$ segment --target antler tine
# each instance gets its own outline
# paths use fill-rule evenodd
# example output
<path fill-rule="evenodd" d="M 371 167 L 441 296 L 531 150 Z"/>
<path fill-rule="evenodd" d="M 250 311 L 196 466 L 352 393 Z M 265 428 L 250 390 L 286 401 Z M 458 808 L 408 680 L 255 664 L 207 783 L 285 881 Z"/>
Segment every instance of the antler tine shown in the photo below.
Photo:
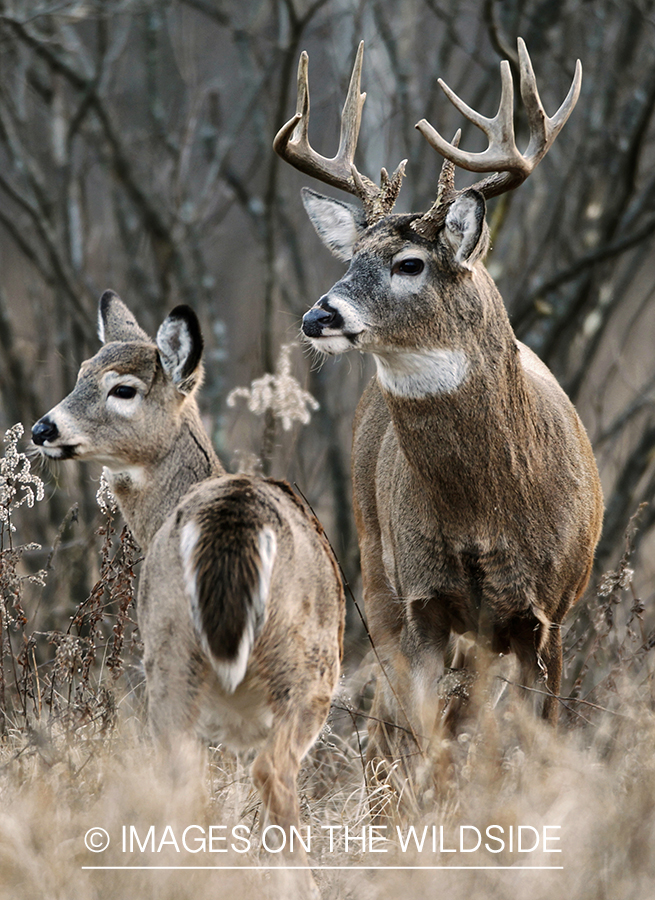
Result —
<path fill-rule="evenodd" d="M 308 54 L 303 50 L 299 60 L 297 79 L 297 101 L 295 118 L 297 125 L 293 131 L 292 138 L 303 144 L 308 144 L 308 129 L 310 109 L 310 101 L 308 79 Z"/>
<path fill-rule="evenodd" d="M 524 41 L 519 36 L 518 43 L 521 94 L 530 129 L 530 141 L 524 155 L 527 160 L 534 161 L 532 168 L 545 155 L 569 117 L 575 106 L 579 97 L 581 87 L 582 69 L 580 60 L 576 61 L 574 78 L 566 98 L 552 118 L 547 116 L 541 102 L 531 61 Z"/>
<path fill-rule="evenodd" d="M 456 169 L 455 164 L 450 158 L 444 158 L 438 182 L 438 195 L 449 196 L 455 192 L 455 173 Z M 461 137 L 461 129 L 458 129 L 449 145 L 455 149 L 458 148 Z"/>
<path fill-rule="evenodd" d="M 429 240 L 433 240 L 444 222 L 449 205 L 458 193 L 455 189 L 455 164 L 449 157 L 445 155 L 438 182 L 436 198 L 430 209 L 418 219 L 411 223 L 411 227 L 418 233 Z M 452 151 L 458 148 L 462 129 L 458 129 L 448 146 Z"/>
<path fill-rule="evenodd" d="M 574 79 L 566 99 L 554 116 L 550 119 L 544 111 L 537 89 L 533 68 L 524 41 L 519 37 L 518 42 L 521 93 L 529 122 L 530 140 L 525 153 L 521 154 L 516 147 L 513 124 L 513 87 L 510 68 L 507 61 L 501 61 L 501 99 L 496 117 L 487 118 L 468 106 L 439 78 L 439 84 L 455 107 L 488 137 L 489 145 L 485 151 L 478 153 L 464 151 L 454 148 L 424 118 L 416 126 L 435 150 L 461 168 L 471 171 L 493 173 L 473 186 L 487 198 L 499 195 L 515 188 L 524 181 L 547 152 L 571 113 L 579 96 L 581 80 L 581 63 L 577 61 Z"/>
<path fill-rule="evenodd" d="M 364 42 L 360 40 L 346 98 L 341 117 L 340 141 L 336 159 L 342 159 L 350 170 L 353 166 L 353 162 L 359 135 L 363 107 L 366 99 L 366 93 L 360 91 L 363 60 Z"/>
<path fill-rule="evenodd" d="M 358 138 L 362 111 L 366 95 L 360 92 L 360 85 L 363 54 L 363 41 L 359 46 L 341 119 L 340 145 L 336 156 L 329 159 L 317 153 L 309 144 L 308 131 L 310 105 L 308 79 L 308 55 L 304 50 L 300 57 L 298 69 L 298 94 L 296 114 L 278 131 L 273 144 L 274 150 L 286 161 L 302 172 L 334 187 L 358 195 L 357 186 L 353 176 L 353 160 Z"/>

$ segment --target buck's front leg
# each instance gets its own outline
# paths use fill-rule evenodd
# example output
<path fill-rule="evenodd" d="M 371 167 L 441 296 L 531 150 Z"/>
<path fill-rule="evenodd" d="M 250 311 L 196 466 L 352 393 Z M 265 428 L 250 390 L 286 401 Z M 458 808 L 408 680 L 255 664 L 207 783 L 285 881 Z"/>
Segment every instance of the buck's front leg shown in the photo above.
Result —
<path fill-rule="evenodd" d="M 439 696 L 439 682 L 443 673 L 443 654 L 421 636 L 411 618 L 409 606 L 402 603 L 386 582 L 375 596 L 367 595 L 369 626 L 380 665 L 369 725 L 369 741 L 367 751 L 367 774 L 371 786 L 387 782 L 393 785 L 397 791 L 407 793 L 407 783 L 417 788 L 419 771 L 423 769 L 431 755 L 433 742 L 439 739 L 443 706 Z"/>
<path fill-rule="evenodd" d="M 424 789 L 443 789 L 448 782 L 448 772 L 453 761 L 452 739 L 461 725 L 462 715 L 468 716 L 471 711 L 468 696 L 473 690 L 478 673 L 477 658 L 480 651 L 471 635 L 462 636 L 451 645 L 450 621 L 445 603 L 439 597 L 401 602 L 396 595 L 390 598 L 388 583 L 384 604 L 381 595 L 367 597 L 371 630 L 382 666 L 377 682 L 371 717 L 367 758 L 369 784 L 377 786 L 385 780 L 408 800 L 413 797 L 419 807 Z M 385 621 L 380 609 L 396 613 Z M 402 610 L 401 623 L 397 626 L 398 610 Z"/>
<path fill-rule="evenodd" d="M 406 708 L 410 703 L 411 666 L 399 647 L 405 619 L 402 604 L 386 577 L 382 560 L 382 546 L 378 534 L 363 536 L 360 528 L 360 539 L 364 600 L 369 632 L 379 667 L 368 730 L 367 769 L 370 778 L 377 780 L 376 771 L 382 762 L 382 779 L 387 777 L 390 768 L 403 754 L 403 737 L 414 729 Z M 415 740 L 408 751 L 416 752 Z"/>

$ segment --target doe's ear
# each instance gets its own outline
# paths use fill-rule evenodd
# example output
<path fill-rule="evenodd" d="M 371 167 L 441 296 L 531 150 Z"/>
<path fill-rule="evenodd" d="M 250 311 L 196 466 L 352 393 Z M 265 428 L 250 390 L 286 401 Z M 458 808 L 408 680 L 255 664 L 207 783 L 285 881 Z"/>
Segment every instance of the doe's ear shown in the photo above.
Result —
<path fill-rule="evenodd" d="M 102 343 L 117 341 L 125 342 L 130 341 L 143 341 L 150 342 L 151 338 L 138 324 L 134 316 L 116 293 L 108 289 L 101 296 L 98 308 L 98 337 Z"/>
<path fill-rule="evenodd" d="M 202 376 L 201 360 L 203 349 L 203 340 L 197 316 L 189 306 L 181 305 L 174 308 L 158 329 L 156 341 L 163 369 L 180 393 L 189 394 L 200 383 Z"/>
<path fill-rule="evenodd" d="M 462 267 L 468 269 L 472 269 L 475 262 L 485 254 L 488 248 L 489 240 L 488 229 L 485 224 L 486 204 L 483 196 L 478 190 L 470 189 L 457 197 L 451 205 L 446 216 L 444 234 L 449 244 L 455 252 L 454 261 Z"/>
<path fill-rule="evenodd" d="M 364 211 L 356 206 L 325 196 L 307 188 L 303 188 L 301 194 L 303 203 L 309 217 L 318 235 L 332 253 L 341 260 L 346 262 L 351 259 L 353 246 L 366 227 L 366 221 Z"/>

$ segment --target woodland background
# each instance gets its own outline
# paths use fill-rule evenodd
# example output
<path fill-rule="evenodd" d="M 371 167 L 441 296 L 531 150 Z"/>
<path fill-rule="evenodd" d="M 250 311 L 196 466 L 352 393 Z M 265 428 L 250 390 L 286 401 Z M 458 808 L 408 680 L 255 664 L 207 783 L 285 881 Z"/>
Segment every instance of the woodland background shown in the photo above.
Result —
<path fill-rule="evenodd" d="M 358 40 L 366 40 L 363 87 L 367 92 L 357 166 L 371 176 L 409 158 L 398 210 L 426 210 L 434 198 L 440 160 L 413 127 L 424 116 L 446 136 L 463 127 L 462 147 L 482 150 L 484 138 L 452 108 L 435 81 L 440 76 L 471 105 L 489 116 L 498 108 L 500 59 L 508 58 L 516 75 L 516 36 L 526 39 L 546 111 L 552 114 L 568 90 L 577 56 L 583 63 L 582 93 L 577 108 L 546 159 L 521 189 L 489 204 L 493 243 L 487 264 L 506 301 L 515 330 L 551 367 L 576 404 L 596 449 L 606 497 L 606 520 L 597 563 L 598 574 L 616 564 L 624 548 L 624 530 L 639 503 L 651 501 L 655 484 L 655 268 L 652 260 L 655 243 L 655 4 L 649 0 L 277 0 L 84 0 L 75 2 L 4 0 L 0 9 L 0 425 L 31 424 L 71 390 L 80 362 L 96 351 L 95 305 L 105 287 L 118 292 L 152 333 L 175 303 L 190 303 L 201 318 L 207 346 L 202 411 L 226 468 L 256 467 L 299 484 L 326 527 L 349 580 L 357 587 L 358 553 L 350 499 L 349 461 L 351 421 L 359 396 L 372 371 L 370 360 L 350 355 L 316 366 L 297 341 L 300 316 L 344 270 L 321 246 L 302 210 L 298 189 L 310 181 L 280 161 L 270 148 L 276 131 L 294 112 L 296 67 L 301 49 L 310 52 L 311 144 L 328 157 L 337 149 L 339 116 Z M 63 519 L 57 569 L 40 601 L 56 623 L 87 595 L 97 575 L 97 470 L 68 463 L 48 478 L 48 502 L 14 516 L 24 540 L 38 541 L 45 549 L 24 554 L 34 568 L 42 566 Z M 309 424 L 286 432 L 271 414 L 256 418 L 241 401 L 227 408 L 228 391 L 274 371 L 281 345 L 290 343 L 293 372 L 321 405 Z M 653 599 L 655 503 L 643 509 L 636 545 L 634 589 L 648 611 Z M 527 132 L 519 101 L 515 103 L 519 147 Z"/>

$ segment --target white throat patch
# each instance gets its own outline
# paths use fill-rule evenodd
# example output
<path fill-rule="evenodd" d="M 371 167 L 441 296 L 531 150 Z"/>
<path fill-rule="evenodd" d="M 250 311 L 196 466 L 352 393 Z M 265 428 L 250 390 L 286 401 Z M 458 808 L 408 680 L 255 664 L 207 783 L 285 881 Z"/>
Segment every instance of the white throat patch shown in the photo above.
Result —
<path fill-rule="evenodd" d="M 410 399 L 421 399 L 428 396 L 452 393 L 464 382 L 469 370 L 469 360 L 463 350 L 434 349 L 423 351 L 399 351 L 381 355 L 375 354 L 378 379 L 382 388 L 392 394 Z"/>

